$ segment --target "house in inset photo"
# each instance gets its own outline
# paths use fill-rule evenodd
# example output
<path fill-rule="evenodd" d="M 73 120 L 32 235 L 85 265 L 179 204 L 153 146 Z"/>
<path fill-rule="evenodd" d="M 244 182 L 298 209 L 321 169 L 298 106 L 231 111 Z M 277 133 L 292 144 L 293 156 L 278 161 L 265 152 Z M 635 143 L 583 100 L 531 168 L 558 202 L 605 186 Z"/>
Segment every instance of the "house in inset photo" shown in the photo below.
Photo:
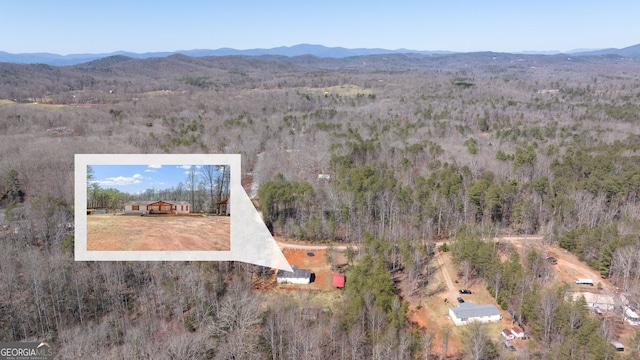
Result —
<path fill-rule="evenodd" d="M 185 201 L 158 201 L 131 201 L 124 204 L 124 214 L 139 214 L 144 215 L 148 214 L 153 215 L 153 214 L 174 215 L 184 215 L 189 214 L 191 205 Z"/>

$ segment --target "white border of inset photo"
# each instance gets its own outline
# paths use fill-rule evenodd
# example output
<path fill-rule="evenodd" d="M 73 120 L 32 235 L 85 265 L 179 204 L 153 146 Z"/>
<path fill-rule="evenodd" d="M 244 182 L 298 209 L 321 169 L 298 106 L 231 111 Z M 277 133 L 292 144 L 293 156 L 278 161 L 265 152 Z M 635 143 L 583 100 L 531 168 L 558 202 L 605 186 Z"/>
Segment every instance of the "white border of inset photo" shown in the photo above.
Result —
<path fill-rule="evenodd" d="M 288 271 L 293 271 L 241 184 L 241 154 L 75 154 L 75 261 L 240 261 Z M 161 165 L 230 165 L 229 203 L 230 213 L 230 251 L 87 251 L 87 165 Z"/>
<path fill-rule="evenodd" d="M 75 159 L 75 260 L 226 260 L 230 259 L 231 249 L 227 251 L 87 251 L 87 201 L 86 178 L 88 165 L 230 165 L 230 200 L 229 208 L 233 211 L 235 198 L 233 194 L 239 190 L 244 192 L 241 186 L 241 163 L 239 154 L 186 154 L 182 155 L 169 154 L 165 155 L 153 154 L 77 154 Z M 229 236 L 230 245 L 233 249 L 233 237 Z M 233 214 L 231 219 L 233 223 Z"/>

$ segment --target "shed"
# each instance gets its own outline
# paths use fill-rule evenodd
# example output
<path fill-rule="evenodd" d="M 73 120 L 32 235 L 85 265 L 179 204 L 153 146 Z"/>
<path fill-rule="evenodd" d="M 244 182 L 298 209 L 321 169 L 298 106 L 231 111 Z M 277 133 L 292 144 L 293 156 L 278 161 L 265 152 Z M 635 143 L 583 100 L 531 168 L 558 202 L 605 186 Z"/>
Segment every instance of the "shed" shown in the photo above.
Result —
<path fill-rule="evenodd" d="M 610 342 L 611 345 L 614 346 L 617 351 L 624 351 L 624 345 L 622 343 L 613 341 L 614 342 Z"/>
<path fill-rule="evenodd" d="M 631 325 L 640 325 L 640 317 L 633 309 L 629 307 L 625 307 L 624 312 L 624 319 Z"/>
<path fill-rule="evenodd" d="M 523 330 L 519 327 L 516 326 L 511 329 L 511 333 L 513 334 L 514 338 L 522 339 L 525 338 L 525 334 Z"/>
<path fill-rule="evenodd" d="M 217 207 L 216 211 L 217 215 L 224 215 L 229 216 L 230 214 L 229 199 L 226 199 L 216 203 Z"/>
<path fill-rule="evenodd" d="M 337 272 L 334 272 L 333 275 L 333 286 L 337 288 L 344 288 L 345 284 L 345 275 Z"/>
<path fill-rule="evenodd" d="M 576 280 L 576 284 L 589 285 L 593 286 L 594 284 L 593 280 L 588 278 L 579 278 Z"/>
<path fill-rule="evenodd" d="M 511 330 L 507 329 L 503 329 L 501 333 L 502 336 L 507 340 L 512 340 L 515 338 L 514 334 L 512 334 Z"/>
<path fill-rule="evenodd" d="M 294 270 L 293 272 L 282 270 L 278 270 L 276 277 L 277 282 L 280 283 L 303 284 L 309 284 L 311 281 L 311 270 L 307 269 L 301 269 L 297 266 L 293 264 L 292 269 Z"/>
<path fill-rule="evenodd" d="M 470 302 L 460 303 L 457 307 L 453 307 L 449 309 L 449 314 L 451 318 L 457 326 L 466 324 L 472 321 L 477 321 L 485 323 L 500 321 L 502 317 L 499 310 L 493 304 L 478 305 Z"/>

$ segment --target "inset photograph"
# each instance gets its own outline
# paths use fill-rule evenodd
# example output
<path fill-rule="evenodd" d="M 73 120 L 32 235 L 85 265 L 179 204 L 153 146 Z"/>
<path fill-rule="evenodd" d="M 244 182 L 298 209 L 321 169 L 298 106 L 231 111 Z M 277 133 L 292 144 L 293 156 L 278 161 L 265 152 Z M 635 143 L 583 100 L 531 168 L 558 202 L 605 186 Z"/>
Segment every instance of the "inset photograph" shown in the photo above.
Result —
<path fill-rule="evenodd" d="M 87 251 L 230 251 L 230 164 L 200 164 L 96 165 L 88 164 L 86 171 L 86 207 Z"/>

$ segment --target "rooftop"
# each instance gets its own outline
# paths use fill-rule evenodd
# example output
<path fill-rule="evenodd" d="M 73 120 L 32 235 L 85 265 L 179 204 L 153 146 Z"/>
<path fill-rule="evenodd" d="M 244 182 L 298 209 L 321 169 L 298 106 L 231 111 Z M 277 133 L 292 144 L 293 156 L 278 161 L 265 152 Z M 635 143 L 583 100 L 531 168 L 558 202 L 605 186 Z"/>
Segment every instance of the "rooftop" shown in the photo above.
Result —
<path fill-rule="evenodd" d="M 469 302 L 459 304 L 459 306 L 451 309 L 456 317 L 456 318 L 461 319 L 465 319 L 483 317 L 500 315 L 499 310 L 495 306 L 491 304 L 479 305 Z"/>
<path fill-rule="evenodd" d="M 129 204 L 132 205 L 149 205 L 154 203 L 163 202 L 168 203 L 174 205 L 186 205 L 190 203 L 186 201 L 170 201 L 158 200 L 154 200 L 152 201 L 131 201 L 125 202 L 125 205 Z"/>
<path fill-rule="evenodd" d="M 292 269 L 295 271 L 291 272 L 283 270 L 278 270 L 277 274 L 277 278 L 282 279 L 305 278 L 311 278 L 311 270 L 307 269 L 301 269 L 297 266 L 293 264 Z"/>
<path fill-rule="evenodd" d="M 624 349 L 624 345 L 622 343 L 614 341 L 613 341 L 609 343 L 615 347 L 615 348 L 620 349 Z"/>

